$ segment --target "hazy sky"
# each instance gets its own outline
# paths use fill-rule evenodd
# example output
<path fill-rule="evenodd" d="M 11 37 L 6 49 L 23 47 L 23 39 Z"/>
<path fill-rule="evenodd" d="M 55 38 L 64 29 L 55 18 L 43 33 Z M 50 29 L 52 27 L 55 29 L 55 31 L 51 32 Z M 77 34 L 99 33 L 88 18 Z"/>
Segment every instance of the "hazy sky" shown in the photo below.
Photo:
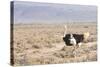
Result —
<path fill-rule="evenodd" d="M 96 6 L 82 5 L 77 5 L 61 4 L 57 4 L 45 3 L 31 2 L 15 1 L 14 2 L 14 23 L 32 23 L 36 22 L 39 23 L 41 22 L 54 23 L 52 22 L 59 23 L 57 22 L 61 23 L 71 21 L 82 21 L 82 22 L 86 21 L 90 21 L 92 22 L 97 21 L 97 8 Z"/>

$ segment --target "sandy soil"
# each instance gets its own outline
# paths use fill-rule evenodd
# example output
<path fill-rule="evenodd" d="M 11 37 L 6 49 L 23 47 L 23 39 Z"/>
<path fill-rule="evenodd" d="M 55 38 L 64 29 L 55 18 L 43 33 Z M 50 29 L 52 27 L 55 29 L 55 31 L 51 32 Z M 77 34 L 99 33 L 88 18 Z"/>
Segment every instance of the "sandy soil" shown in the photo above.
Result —
<path fill-rule="evenodd" d="M 66 46 L 63 40 L 62 39 L 63 33 L 64 35 L 64 29 L 65 31 L 64 26 L 65 24 L 34 24 L 24 25 L 22 24 L 14 25 L 14 31 L 13 29 L 14 39 L 14 59 L 15 65 L 31 65 L 35 64 L 33 65 L 42 64 L 55 64 L 62 63 L 79 62 L 96 61 L 97 59 L 97 27 L 96 23 L 68 23 L 70 24 L 66 24 L 67 26 L 67 33 L 79 33 L 77 34 L 81 33 L 88 32 L 86 31 L 90 32 L 90 36 L 88 40 L 86 41 L 88 42 L 83 43 L 82 46 L 76 49 L 73 48 L 73 46 Z"/>

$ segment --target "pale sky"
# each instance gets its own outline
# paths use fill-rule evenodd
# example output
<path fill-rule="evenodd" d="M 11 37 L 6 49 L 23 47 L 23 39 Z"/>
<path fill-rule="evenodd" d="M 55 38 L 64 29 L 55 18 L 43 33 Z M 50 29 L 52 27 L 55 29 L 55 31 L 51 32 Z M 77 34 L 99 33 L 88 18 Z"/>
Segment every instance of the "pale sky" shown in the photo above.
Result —
<path fill-rule="evenodd" d="M 73 22 L 76 21 L 74 22 L 78 21 L 82 22 L 86 21 L 89 22 L 87 21 L 92 22 L 96 22 L 97 20 L 97 8 L 96 6 L 92 6 L 86 5 L 88 6 L 84 5 L 79 5 L 69 4 L 71 5 L 67 4 L 57 4 L 47 3 L 31 2 L 15 1 L 14 4 L 14 23 L 29 23 L 40 22 L 38 23 L 42 22 L 46 22 L 53 23 L 51 22 L 55 23 L 53 22 L 57 23 L 56 22 L 64 23 L 62 22 L 73 21 Z"/>

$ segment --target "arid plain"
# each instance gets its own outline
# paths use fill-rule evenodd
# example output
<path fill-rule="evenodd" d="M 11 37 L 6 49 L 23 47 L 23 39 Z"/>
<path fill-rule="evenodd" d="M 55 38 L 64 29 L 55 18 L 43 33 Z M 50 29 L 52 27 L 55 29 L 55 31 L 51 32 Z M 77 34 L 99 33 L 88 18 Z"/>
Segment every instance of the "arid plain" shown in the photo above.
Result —
<path fill-rule="evenodd" d="M 58 24 L 15 24 L 13 30 L 13 35 L 14 55 L 14 61 L 15 65 L 28 65 L 47 64 L 51 64 L 66 63 L 83 62 L 97 61 L 97 23 L 93 22 L 88 22 L 84 23 L 78 22 L 79 23 L 74 23 Z M 65 30 L 64 27 L 64 25 L 67 25 L 67 33 L 74 33 L 81 34 L 85 32 L 89 32 L 90 34 L 90 35 L 87 41 L 83 43 L 81 47 L 80 47 L 75 50 L 76 54 L 76 56 L 73 52 L 73 46 L 66 46 L 62 38 L 63 35 Z"/>

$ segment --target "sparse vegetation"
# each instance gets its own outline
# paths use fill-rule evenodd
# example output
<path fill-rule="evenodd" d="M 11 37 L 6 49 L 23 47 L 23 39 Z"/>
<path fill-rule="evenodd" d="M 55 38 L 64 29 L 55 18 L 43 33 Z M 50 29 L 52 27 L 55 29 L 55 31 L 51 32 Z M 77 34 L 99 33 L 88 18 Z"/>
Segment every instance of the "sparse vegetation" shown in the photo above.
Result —
<path fill-rule="evenodd" d="M 79 48 L 75 50 L 74 50 L 72 46 L 68 47 L 70 46 L 65 46 L 65 45 L 61 37 L 63 35 L 64 29 L 64 24 L 41 24 L 25 25 L 14 25 L 14 57 L 15 57 L 14 59 L 15 65 L 24 65 L 41 64 L 53 64 L 62 63 L 79 62 L 96 61 L 97 59 L 97 42 L 96 44 L 97 38 L 96 33 L 97 33 L 96 29 L 96 25 L 97 24 L 93 23 L 86 25 L 88 23 L 84 24 L 86 23 L 81 24 L 77 23 L 79 24 L 66 24 L 68 28 L 67 31 L 67 33 L 83 33 L 88 31 L 89 33 L 90 31 L 90 36 L 87 42 L 86 43 L 82 43 L 84 44 Z M 73 53 L 76 52 L 76 55 Z"/>

